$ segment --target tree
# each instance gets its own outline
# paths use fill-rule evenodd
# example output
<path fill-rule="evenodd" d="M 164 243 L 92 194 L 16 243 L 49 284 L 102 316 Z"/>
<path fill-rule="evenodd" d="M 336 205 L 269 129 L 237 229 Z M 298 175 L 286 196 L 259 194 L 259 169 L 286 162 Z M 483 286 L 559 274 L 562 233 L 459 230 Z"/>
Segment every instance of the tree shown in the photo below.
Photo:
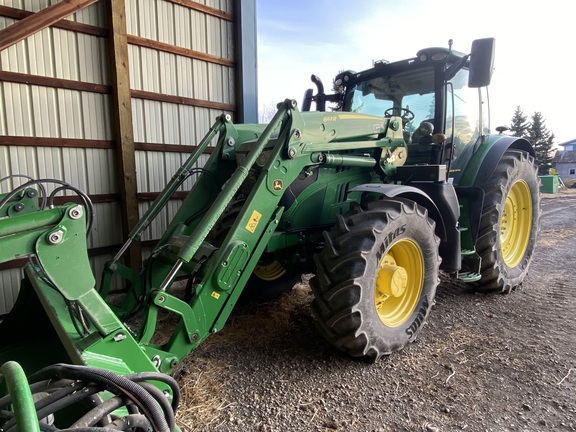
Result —
<path fill-rule="evenodd" d="M 270 122 L 276 113 L 277 111 L 276 105 L 272 103 L 266 103 L 268 104 L 264 104 L 260 105 L 259 109 L 258 118 L 258 122 L 261 124 L 265 124 Z"/>
<path fill-rule="evenodd" d="M 546 168 L 546 170 L 545 174 L 550 174 L 550 168 L 554 167 L 553 166 L 553 161 L 554 157 L 552 153 L 553 153 L 553 149 L 555 134 L 551 133 L 549 138 L 547 141 L 545 146 L 546 150 L 545 156 L 542 163 Z"/>
<path fill-rule="evenodd" d="M 527 131 L 527 138 L 531 143 L 535 150 L 536 156 L 536 162 L 539 167 L 539 174 L 544 175 L 548 174 L 549 170 L 552 166 L 552 157 L 551 153 L 554 139 L 554 134 L 551 134 L 547 129 L 545 125 L 545 120 L 540 112 L 535 112 L 531 118 L 531 123 Z"/>
<path fill-rule="evenodd" d="M 510 130 L 513 136 L 518 137 L 527 138 L 528 132 L 527 132 L 531 125 L 527 120 L 527 116 L 523 115 L 523 113 L 518 105 L 512 117 Z"/>

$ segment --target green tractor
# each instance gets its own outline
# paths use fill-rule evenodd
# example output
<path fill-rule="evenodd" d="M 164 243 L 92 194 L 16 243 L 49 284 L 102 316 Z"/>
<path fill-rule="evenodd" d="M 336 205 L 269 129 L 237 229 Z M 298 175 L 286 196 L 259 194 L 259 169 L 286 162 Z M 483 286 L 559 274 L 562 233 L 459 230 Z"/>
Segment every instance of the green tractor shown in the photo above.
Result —
<path fill-rule="evenodd" d="M 487 89 L 491 78 L 495 39 L 474 40 L 471 54 L 465 55 L 441 47 L 420 50 L 415 58 L 393 63 L 376 63 L 373 68 L 357 73 L 347 70 L 335 78 L 336 95 L 325 95 L 319 78 L 312 76 L 319 93 L 308 90 L 304 99 L 305 110 L 313 103 L 323 112 L 327 101 L 337 105 L 335 120 L 341 111 L 390 117 L 387 127 L 402 132 L 405 145 L 386 149 L 380 155 L 380 181 L 354 186 L 349 191 L 364 193 L 325 235 L 325 247 L 316 257 L 316 277 L 311 281 L 315 297 L 314 310 L 322 332 L 335 346 L 355 356 L 368 356 L 371 360 L 400 349 L 415 338 L 432 306 L 440 269 L 481 291 L 507 293 L 520 285 L 526 276 L 535 246 L 539 226 L 540 208 L 539 185 L 533 147 L 525 139 L 490 134 Z"/>
<path fill-rule="evenodd" d="M 393 63 L 381 62 L 362 72 L 345 71 L 334 79 L 335 94 L 325 94 L 321 82 L 313 76 L 318 91 L 307 90 L 301 112 L 293 99 L 282 102 L 269 125 L 235 124 L 223 114 L 132 231 L 123 247 L 105 268 L 97 288 L 88 260 L 85 239 L 91 216 L 89 197 L 60 181 L 56 190 L 70 189 L 80 194 L 80 201 L 54 207 L 41 181 L 31 180 L 0 199 L 0 262 L 30 255 L 16 306 L 0 327 L 0 362 L 6 362 L 9 376 L 16 362 L 25 372 L 46 379 L 51 363 L 63 363 L 56 374 L 76 377 L 77 368 L 87 367 L 89 378 L 107 372 L 116 376 L 152 379 L 159 390 L 176 399 L 173 382 L 149 378 L 151 373 L 169 374 L 183 358 L 211 334 L 223 328 L 240 296 L 259 299 L 291 287 L 303 273 L 312 273 L 313 309 L 318 329 L 330 343 L 351 356 L 374 360 L 399 350 L 416 338 L 430 314 L 441 271 L 486 292 L 510 292 L 524 281 L 534 251 L 539 223 L 539 188 L 533 148 L 525 139 L 489 133 L 487 91 L 493 67 L 494 39 L 475 40 L 469 55 L 446 48 L 423 49 L 416 57 Z M 123 264 L 123 253 L 140 237 L 180 185 L 192 175 L 198 179 L 140 271 Z M 173 314 L 176 324 L 168 337 L 159 341 L 156 331 L 160 314 Z M 126 288 L 123 298 L 109 301 L 111 287 L 120 281 Z M 216 144 L 203 168 L 195 168 L 201 156 L 213 140 Z M 14 402 L 9 389 L 0 403 Z M 26 317 L 33 313 L 38 317 L 33 326 Z M 22 396 L 22 411 L 31 396 Z M 333 103 L 334 109 L 326 112 L 326 103 Z"/>

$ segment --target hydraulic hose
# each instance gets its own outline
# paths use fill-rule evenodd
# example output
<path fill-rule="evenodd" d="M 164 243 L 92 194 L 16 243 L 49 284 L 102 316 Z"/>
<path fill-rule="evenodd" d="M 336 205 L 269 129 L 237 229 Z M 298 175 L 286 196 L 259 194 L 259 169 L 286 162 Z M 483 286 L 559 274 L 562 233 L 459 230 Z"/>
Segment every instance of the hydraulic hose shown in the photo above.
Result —
<path fill-rule="evenodd" d="M 114 392 L 125 396 L 138 406 L 139 409 L 149 417 L 155 431 L 162 432 L 170 432 L 170 429 L 161 409 L 158 405 L 155 400 L 142 386 L 114 373 L 107 370 L 90 367 L 85 367 L 61 364 L 56 364 L 40 371 L 32 375 L 29 380 L 40 379 L 46 379 L 47 375 L 53 374 L 60 378 L 76 379 L 78 380 L 87 379 L 97 384 L 103 385 L 106 389 L 113 390 Z"/>
<path fill-rule="evenodd" d="M 0 429 L 4 432 L 13 432 L 17 430 L 21 432 L 60 432 L 64 431 L 77 432 L 99 432 L 152 430 L 156 432 L 171 432 L 178 429 L 175 422 L 175 412 L 179 402 L 179 387 L 172 377 L 156 372 L 144 372 L 121 376 L 107 370 L 92 367 L 61 364 L 49 366 L 31 375 L 27 380 L 17 363 L 3 366 L 2 371 L 6 377 L 9 393 L 0 399 Z M 62 419 L 57 413 L 72 406 L 80 406 L 81 403 L 88 411 L 71 425 L 60 424 Z M 150 382 L 162 383 L 169 387 L 173 395 L 171 404 L 166 391 L 162 391 Z M 111 397 L 103 401 L 99 392 L 111 393 Z M 124 407 L 128 413 L 118 416 L 118 410 Z M 9 406 L 15 406 L 14 412 L 7 410 Z M 16 388 L 12 383 L 20 383 Z M 34 405 L 34 398 L 38 399 Z"/>
<path fill-rule="evenodd" d="M 172 402 L 172 408 L 175 414 L 176 413 L 180 400 L 180 392 L 179 387 L 177 382 L 174 378 L 169 375 L 163 374 L 159 374 L 156 372 L 141 372 L 127 375 L 124 377 L 136 382 L 151 381 L 155 380 L 167 384 L 171 388 L 173 397 Z"/>
<path fill-rule="evenodd" d="M 107 416 L 115 410 L 121 407 L 125 404 L 125 400 L 118 396 L 109 399 L 98 405 L 93 409 L 76 421 L 70 428 L 78 428 L 93 427 L 105 417 Z"/>
<path fill-rule="evenodd" d="M 22 190 L 34 185 L 42 186 L 42 183 L 54 183 L 62 186 L 58 188 L 50 195 L 51 201 L 55 193 L 68 189 L 76 193 L 82 200 L 87 211 L 86 222 L 87 226 L 86 230 L 87 234 L 91 231 L 94 217 L 94 210 L 93 205 L 88 195 L 80 190 L 65 182 L 55 179 L 40 179 L 36 180 L 31 180 L 19 186 L 5 196 L 0 202 L 0 209 Z M 43 198 L 43 203 L 40 210 L 44 210 L 45 206 L 44 197 Z"/>

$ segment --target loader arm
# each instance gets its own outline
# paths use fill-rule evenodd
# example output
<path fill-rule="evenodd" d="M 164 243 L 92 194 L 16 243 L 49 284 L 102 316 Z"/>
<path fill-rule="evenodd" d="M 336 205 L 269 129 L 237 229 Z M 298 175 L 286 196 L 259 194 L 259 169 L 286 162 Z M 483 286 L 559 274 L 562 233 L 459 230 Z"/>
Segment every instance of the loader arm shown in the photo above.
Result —
<path fill-rule="evenodd" d="M 2 262 L 25 254 L 33 258 L 25 270 L 24 288 L 33 289 L 72 362 L 123 373 L 157 370 L 168 374 L 191 351 L 210 335 L 223 327 L 249 278 L 279 225 L 285 208 L 281 201 L 288 187 L 300 176 L 320 167 L 347 167 L 358 170 L 341 174 L 356 184 L 378 178 L 402 162 L 404 144 L 399 120 L 349 113 L 330 115 L 315 113 L 300 114 L 294 101 L 286 100 L 268 125 L 234 125 L 228 115 L 219 117 L 197 149 L 178 171 L 130 234 L 128 240 L 104 271 L 100 287 L 96 290 L 88 259 L 85 235 L 86 224 L 82 205 L 73 204 L 0 218 L 0 239 L 7 247 L 2 249 Z M 122 256 L 131 242 L 137 241 L 166 204 L 172 193 L 192 174 L 199 174 L 186 199 L 140 272 L 136 272 L 122 264 Z M 224 239 L 215 246 L 209 236 L 214 226 L 253 171 L 254 167 L 260 167 L 241 210 Z M 158 316 L 161 312 L 173 314 L 179 322 L 165 340 L 159 341 L 157 335 Z M 108 304 L 105 299 L 115 278 L 125 279 L 128 290 L 120 303 Z M 346 198 L 331 185 L 337 177 L 329 176 L 308 194 L 308 201 L 314 201 L 314 190 Z M 195 169 L 201 155 L 214 139 L 217 143 L 203 169 Z M 177 281 L 187 279 L 192 287 L 190 299 L 179 295 Z M 335 214 L 329 210 L 324 226 L 334 220 Z M 346 211 L 346 201 L 334 207 L 335 211 Z M 130 319 L 135 313 L 142 317 L 135 326 Z"/>
<path fill-rule="evenodd" d="M 216 146 L 196 182 L 139 275 L 129 276 L 138 293 L 128 296 L 119 315 L 132 312 L 136 306 L 132 299 L 146 298 L 144 318 L 136 338 L 142 349 L 161 371 L 169 373 L 177 363 L 211 334 L 222 329 L 260 258 L 266 249 L 280 222 L 284 209 L 281 201 L 287 189 L 305 170 L 320 166 L 344 165 L 373 168 L 380 167 L 379 160 L 366 152 L 386 148 L 393 149 L 404 146 L 402 137 L 392 129 L 385 135 L 386 120 L 372 116 L 362 116 L 346 113 L 326 119 L 325 115 L 311 113 L 305 118 L 299 112 L 294 101 L 286 100 L 268 126 L 254 125 L 234 125 L 226 118 L 219 119 L 224 124 L 212 128 L 220 130 Z M 237 217 L 223 240 L 216 247 L 209 237 L 212 230 L 251 173 L 254 166 L 260 166 L 258 175 Z M 161 344 L 154 342 L 158 318 L 160 311 L 170 312 L 178 318 L 178 324 L 168 339 Z M 184 300 L 175 291 L 175 282 L 184 277 L 193 287 L 190 299 Z M 362 156 L 337 157 L 329 152 L 341 149 L 362 151 Z M 129 270 L 116 262 L 106 270 L 110 274 L 129 274 Z M 321 133 L 319 125 L 328 122 L 333 123 L 333 129 Z M 350 121 L 362 126 L 351 133 Z M 336 138 L 348 141 L 344 144 L 330 142 Z M 384 157 L 383 168 L 390 169 Z M 153 203 L 152 208 L 158 208 L 161 204 Z M 360 141 L 358 130 L 362 131 Z"/>

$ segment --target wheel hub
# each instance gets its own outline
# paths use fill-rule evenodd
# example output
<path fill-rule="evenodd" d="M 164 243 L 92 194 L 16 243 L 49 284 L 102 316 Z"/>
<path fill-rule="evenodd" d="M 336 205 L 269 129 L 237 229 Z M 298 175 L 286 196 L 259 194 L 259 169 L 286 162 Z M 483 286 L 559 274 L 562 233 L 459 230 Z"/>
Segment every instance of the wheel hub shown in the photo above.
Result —
<path fill-rule="evenodd" d="M 282 277 L 286 272 L 285 267 L 277 260 L 266 262 L 262 262 L 258 263 L 252 273 L 259 278 L 266 281 L 273 281 L 278 279 Z"/>
<path fill-rule="evenodd" d="M 500 243 L 503 259 L 507 266 L 512 268 L 518 265 L 521 261 L 527 248 L 528 242 L 530 237 L 532 216 L 532 203 L 529 186 L 522 180 L 513 184 L 505 200 L 500 227 Z"/>
<path fill-rule="evenodd" d="M 377 312 L 382 323 L 389 327 L 397 327 L 409 319 L 416 307 L 420 298 L 424 281 L 424 260 L 422 252 L 416 243 L 407 239 L 403 239 L 394 243 L 380 262 L 375 282 L 374 299 Z"/>
<path fill-rule="evenodd" d="M 377 287 L 381 293 L 388 296 L 399 297 L 405 293 L 408 281 L 408 275 L 405 269 L 396 265 L 387 263 L 383 263 L 378 274 Z"/>

